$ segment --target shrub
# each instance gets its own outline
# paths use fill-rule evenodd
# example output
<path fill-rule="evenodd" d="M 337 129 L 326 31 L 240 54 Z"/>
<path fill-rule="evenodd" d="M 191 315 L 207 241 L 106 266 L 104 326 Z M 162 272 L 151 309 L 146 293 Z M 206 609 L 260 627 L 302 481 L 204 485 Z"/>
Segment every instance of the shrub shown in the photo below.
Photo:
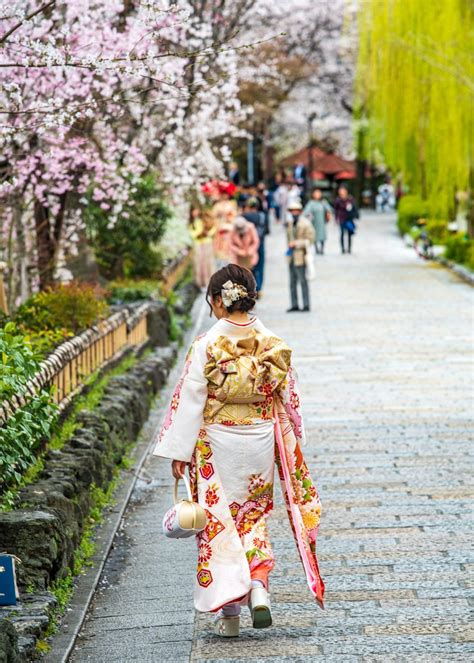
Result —
<path fill-rule="evenodd" d="M 58 346 L 66 340 L 74 336 L 74 333 L 65 329 L 61 329 L 34 331 L 24 329 L 24 331 L 28 333 L 30 343 L 36 354 L 42 358 L 49 354 Z"/>
<path fill-rule="evenodd" d="M 57 285 L 36 294 L 31 297 L 18 308 L 14 320 L 24 328 L 40 334 L 53 331 L 59 334 L 58 339 L 72 334 L 76 334 L 95 324 L 108 314 L 108 306 L 104 298 L 104 292 L 95 286 L 76 282 L 65 285 Z M 54 335 L 50 335 L 50 340 L 54 340 Z"/>
<path fill-rule="evenodd" d="M 124 279 L 114 281 L 108 284 L 109 295 L 107 300 L 111 303 L 124 303 L 142 300 L 153 299 L 159 298 L 159 285 L 157 280 L 141 280 Z"/>
<path fill-rule="evenodd" d="M 428 219 L 426 223 L 425 228 L 430 238 L 434 244 L 444 244 L 448 238 L 449 232 L 447 226 L 447 221 L 442 219 L 435 219 Z"/>
<path fill-rule="evenodd" d="M 124 277 L 145 277 L 158 276 L 162 267 L 162 259 L 155 246 L 163 236 L 171 212 L 162 199 L 161 192 L 157 187 L 154 177 L 150 175 L 141 179 L 135 186 L 127 204 L 123 207 L 111 230 L 110 223 L 110 212 L 104 209 L 90 197 L 90 201 L 85 210 L 85 218 L 89 237 L 95 253 L 101 273 L 109 280 Z"/>
<path fill-rule="evenodd" d="M 474 270 L 474 240 L 468 238 L 462 233 L 458 233 L 453 235 L 447 239 L 446 244 L 445 257 L 448 259 L 458 263 L 466 265 L 469 269 Z"/>
<path fill-rule="evenodd" d="M 411 227 L 417 224 L 418 220 L 427 216 L 429 212 L 428 203 L 417 196 L 413 195 L 406 195 L 401 198 L 397 208 L 398 216 L 397 223 L 400 234 L 404 235 L 409 232 Z"/>
<path fill-rule="evenodd" d="M 465 265 L 472 271 L 474 272 L 474 241 L 470 240 L 470 246 L 467 253 Z"/>
<path fill-rule="evenodd" d="M 36 452 L 42 443 L 50 434 L 58 412 L 56 406 L 52 403 L 50 390 L 44 389 L 29 399 L 23 407 L 15 409 L 13 414 L 0 429 L 0 491 L 20 481 L 23 473 L 36 461 Z M 26 384 L 38 371 L 39 363 L 28 339 L 21 333 L 13 322 L 8 322 L 0 332 L 0 352 L 2 359 L 0 366 L 0 402 L 9 401 L 15 396 L 19 397 L 26 394 Z"/>

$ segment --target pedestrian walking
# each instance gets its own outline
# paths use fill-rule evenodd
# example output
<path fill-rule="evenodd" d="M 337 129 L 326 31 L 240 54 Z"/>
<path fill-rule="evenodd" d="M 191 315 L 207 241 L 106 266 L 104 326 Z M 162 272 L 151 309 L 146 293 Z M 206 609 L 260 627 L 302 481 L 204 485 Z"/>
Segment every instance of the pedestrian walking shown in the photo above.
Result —
<path fill-rule="evenodd" d="M 277 218 L 277 222 L 285 221 L 286 219 L 288 208 L 288 199 L 289 191 L 288 186 L 285 180 L 281 179 L 274 193 L 275 206 L 275 210 Z"/>
<path fill-rule="evenodd" d="M 213 217 L 211 213 L 206 211 L 201 214 L 199 208 L 193 208 L 191 212 L 191 218 L 189 231 L 193 241 L 194 278 L 197 285 L 201 288 L 206 287 L 209 280 L 215 269 L 215 262 L 214 255 L 213 240 L 216 230 Z"/>
<path fill-rule="evenodd" d="M 251 270 L 257 264 L 258 260 L 259 237 L 256 229 L 254 225 L 241 216 L 238 216 L 234 222 L 229 237 L 229 246 L 231 261 L 240 266 Z"/>
<path fill-rule="evenodd" d="M 256 281 L 257 294 L 260 298 L 263 285 L 265 260 L 265 238 L 268 233 L 268 222 L 265 213 L 266 212 L 258 211 L 258 202 L 253 198 L 249 198 L 244 206 L 243 217 L 254 225 L 257 231 L 259 240 L 258 255 L 258 261 L 252 270 Z"/>
<path fill-rule="evenodd" d="M 356 230 L 355 221 L 360 216 L 356 204 L 355 199 L 349 195 L 347 188 L 344 185 L 338 188 L 338 196 L 334 204 L 334 208 L 335 218 L 340 227 L 340 240 L 342 253 L 351 253 L 352 237 Z"/>
<path fill-rule="evenodd" d="M 240 174 L 238 164 L 235 162 L 231 162 L 229 166 L 229 179 L 234 185 L 239 186 L 240 182 Z"/>
<path fill-rule="evenodd" d="M 298 186 L 301 192 L 303 192 L 306 190 L 307 182 L 307 171 L 304 163 L 295 162 L 293 170 L 293 177 L 295 182 Z"/>
<path fill-rule="evenodd" d="M 381 184 L 378 188 L 378 192 L 376 196 L 376 210 L 383 213 L 393 211 L 395 208 L 395 193 L 394 188 L 390 181 L 388 180 Z"/>
<path fill-rule="evenodd" d="M 197 536 L 198 558 L 194 597 L 194 605 L 199 612 L 215 612 L 215 633 L 223 637 L 239 636 L 241 606 L 249 605 L 254 629 L 272 625 L 268 580 L 275 563 L 267 526 L 273 507 L 274 464 L 277 463 L 291 526 L 311 592 L 322 608 L 324 585 L 318 570 L 315 547 L 321 507 L 316 487 L 309 474 L 301 449 L 304 439 L 300 399 L 295 374 L 291 366 L 291 348 L 251 313 L 256 301 L 255 281 L 251 272 L 236 265 L 229 265 L 213 275 L 207 288 L 207 300 L 217 321 L 209 331 L 195 340 L 188 354 L 182 375 L 177 385 L 156 442 L 154 455 L 172 459 L 172 474 L 178 481 L 188 467 L 193 498 L 206 510 L 207 524 Z"/>
<path fill-rule="evenodd" d="M 250 184 L 245 182 L 241 186 L 238 195 L 237 199 L 237 203 L 239 210 L 243 209 L 247 200 L 251 197 L 251 190 L 252 188 Z"/>
<path fill-rule="evenodd" d="M 300 310 L 298 302 L 298 284 L 300 285 L 302 293 L 303 305 L 303 311 L 310 311 L 310 302 L 309 289 L 306 270 L 306 257 L 309 250 L 315 239 L 315 233 L 311 221 L 302 215 L 302 205 L 300 201 L 296 201 L 291 204 L 288 213 L 287 232 L 288 248 L 287 252 L 289 267 L 289 274 L 291 305 L 287 312 L 295 312 Z"/>
<path fill-rule="evenodd" d="M 219 194 L 219 198 L 215 203 L 212 209 L 216 230 L 214 237 L 214 251 L 218 266 L 229 263 L 230 258 L 230 247 L 229 249 L 230 234 L 233 222 L 237 215 L 237 206 L 236 202 L 232 197 L 230 191 L 222 190 Z"/>
<path fill-rule="evenodd" d="M 256 198 L 258 202 L 259 211 L 266 212 L 264 213 L 268 214 L 269 207 L 269 192 L 264 182 L 258 182 L 256 189 Z"/>
<path fill-rule="evenodd" d="M 290 210 L 292 205 L 295 203 L 302 203 L 302 192 L 297 183 L 293 183 L 290 188 L 288 192 L 287 210 Z"/>
<path fill-rule="evenodd" d="M 313 225 L 315 232 L 315 248 L 317 254 L 324 254 L 324 248 L 327 237 L 326 226 L 330 219 L 331 215 L 331 208 L 328 202 L 323 198 L 321 190 L 317 188 L 313 190 L 311 199 L 304 208 L 303 213 L 306 217 L 310 219 Z"/>

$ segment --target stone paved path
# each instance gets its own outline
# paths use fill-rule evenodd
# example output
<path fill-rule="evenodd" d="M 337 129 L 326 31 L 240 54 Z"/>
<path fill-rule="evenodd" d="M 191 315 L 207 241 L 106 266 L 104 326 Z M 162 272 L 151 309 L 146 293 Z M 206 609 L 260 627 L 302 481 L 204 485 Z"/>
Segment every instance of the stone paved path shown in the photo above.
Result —
<path fill-rule="evenodd" d="M 327 608 L 323 613 L 315 606 L 308 592 L 280 500 L 271 526 L 278 567 L 271 578 L 275 627 L 262 631 L 250 630 L 247 616 L 240 640 L 223 642 L 212 635 L 208 616 L 195 617 L 191 604 L 195 552 L 192 542 L 168 542 L 160 535 L 160 519 L 172 496 L 167 465 L 153 458 L 147 464 L 155 482 L 137 487 L 73 658 L 75 662 L 246 661 L 461 661 L 474 660 L 468 621 L 470 574 L 473 567 L 468 545 L 472 525 L 468 485 L 472 467 L 468 456 L 472 423 L 472 290 L 448 271 L 421 262 L 400 241 L 389 218 L 366 214 L 361 222 L 353 256 L 340 256 L 333 228 L 326 255 L 317 262 L 318 279 L 312 284 L 313 312 L 285 315 L 288 297 L 282 231 L 277 227 L 268 244 L 267 286 L 258 312 L 265 322 L 293 345 L 303 393 L 308 437 L 306 455 L 313 474 L 317 476 L 324 509 L 319 546 L 321 569 L 327 585 Z"/>

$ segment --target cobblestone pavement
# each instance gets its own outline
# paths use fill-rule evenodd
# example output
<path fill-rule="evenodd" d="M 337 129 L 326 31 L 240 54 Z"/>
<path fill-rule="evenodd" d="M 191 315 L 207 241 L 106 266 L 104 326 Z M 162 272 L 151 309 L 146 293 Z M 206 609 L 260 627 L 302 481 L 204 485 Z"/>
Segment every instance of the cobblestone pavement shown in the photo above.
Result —
<path fill-rule="evenodd" d="M 353 255 L 340 255 L 333 227 L 326 256 L 318 256 L 311 313 L 285 314 L 288 297 L 282 230 L 276 228 L 268 243 L 268 265 L 265 295 L 258 307 L 263 321 L 292 344 L 303 393 L 308 440 L 305 452 L 313 474 L 317 477 L 324 508 L 319 545 L 320 566 L 327 586 L 326 611 L 317 609 L 308 591 L 280 499 L 271 526 L 277 565 L 272 581 L 274 628 L 254 632 L 246 615 L 240 639 L 224 642 L 213 635 L 207 615 L 194 616 L 191 601 L 195 551 L 191 541 L 165 541 L 160 532 L 160 518 L 172 499 L 167 464 L 152 458 L 147 466 L 155 481 L 137 487 L 73 658 L 75 662 L 92 661 L 304 661 L 465 661 L 474 659 L 468 620 L 471 561 L 468 544 L 472 522 L 469 506 L 469 432 L 472 419 L 472 289 L 447 270 L 421 262 L 399 241 L 390 218 L 367 214 L 361 220 Z"/>

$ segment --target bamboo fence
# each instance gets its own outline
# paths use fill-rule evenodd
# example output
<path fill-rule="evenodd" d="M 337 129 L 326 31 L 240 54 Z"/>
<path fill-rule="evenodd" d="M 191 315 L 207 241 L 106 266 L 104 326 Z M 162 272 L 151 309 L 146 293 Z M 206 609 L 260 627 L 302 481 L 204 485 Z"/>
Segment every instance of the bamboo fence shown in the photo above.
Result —
<path fill-rule="evenodd" d="M 2 403 L 0 410 L 0 426 L 18 409 L 24 406 L 37 392 L 46 387 L 53 386 L 53 401 L 63 410 L 75 395 L 82 390 L 89 377 L 112 361 L 117 359 L 129 348 L 138 349 L 148 341 L 147 324 L 146 318 L 149 304 L 145 303 L 131 314 L 126 310 L 118 312 L 79 335 L 61 344 L 40 364 L 40 369 L 33 379 L 27 383 L 25 393 L 19 396 L 14 396 L 7 402 Z"/>
<path fill-rule="evenodd" d="M 0 426 L 6 422 L 16 410 L 24 406 L 41 389 L 53 386 L 53 400 L 62 411 L 84 387 L 89 377 L 113 361 L 115 361 L 129 349 L 137 351 L 148 342 L 147 315 L 151 303 L 145 303 L 132 311 L 125 309 L 114 314 L 59 346 L 41 362 L 39 372 L 26 385 L 25 393 L 14 396 L 9 400 L 0 404 Z M 191 257 L 190 252 L 183 252 L 167 269 L 163 278 L 163 288 L 166 293 L 170 292 L 183 277 L 190 263 Z"/>
<path fill-rule="evenodd" d="M 191 263 L 192 257 L 192 251 L 188 249 L 184 249 L 178 256 L 167 268 L 162 281 L 162 288 L 165 294 L 169 294 L 184 276 Z"/>

